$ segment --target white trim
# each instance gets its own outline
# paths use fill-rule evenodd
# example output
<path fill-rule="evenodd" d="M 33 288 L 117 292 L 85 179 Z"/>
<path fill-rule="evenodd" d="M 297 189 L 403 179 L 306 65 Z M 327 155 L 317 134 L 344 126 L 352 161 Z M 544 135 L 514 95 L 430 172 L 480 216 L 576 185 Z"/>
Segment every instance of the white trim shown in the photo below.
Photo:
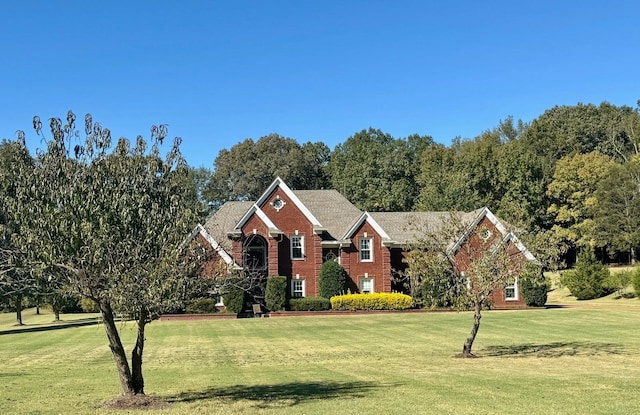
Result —
<path fill-rule="evenodd" d="M 290 259 L 293 260 L 304 260 L 305 258 L 305 240 L 304 235 L 294 234 L 296 235 L 291 235 L 290 240 Z M 294 239 L 299 239 L 300 241 L 301 256 L 299 257 L 294 256 L 294 245 L 293 243 Z"/>
<path fill-rule="evenodd" d="M 247 211 L 236 225 L 231 233 L 231 234 L 235 234 L 240 233 L 242 228 L 248 221 L 254 213 L 255 213 L 262 222 L 267 226 L 268 230 L 269 236 L 274 237 L 282 234 L 283 233 L 271 220 L 266 214 L 258 205 L 254 203 L 251 208 Z"/>
<path fill-rule="evenodd" d="M 390 240 L 389 236 L 379 224 L 374 219 L 369 212 L 364 212 L 349 229 L 341 239 L 350 239 L 360 227 L 364 223 L 366 222 L 370 224 L 376 232 L 382 239 L 382 244 L 386 240 Z"/>
<path fill-rule="evenodd" d="M 256 206 L 260 206 L 264 204 L 271 194 L 279 187 L 282 192 L 297 206 L 306 218 L 310 221 L 314 228 L 321 228 L 322 226 L 312 213 L 308 209 L 299 199 L 280 177 L 277 177 L 263 193 L 257 201 L 255 202 Z"/>
<path fill-rule="evenodd" d="M 514 280 L 513 284 L 505 285 L 504 289 L 504 293 L 505 301 L 518 301 L 519 299 L 519 290 L 518 277 L 516 276 Z M 507 292 L 505 291 L 509 288 L 513 288 L 514 292 L 514 296 L 512 297 L 507 297 Z"/>
<path fill-rule="evenodd" d="M 306 295 L 306 284 L 304 279 L 300 279 L 296 278 L 291 280 L 291 297 L 294 298 L 304 298 Z M 297 283 L 298 281 L 301 285 L 301 290 L 295 290 L 294 289 L 294 283 Z M 302 295 L 300 296 L 295 295 L 296 292 L 300 292 L 301 291 Z"/>
<path fill-rule="evenodd" d="M 359 287 L 358 287 L 361 293 L 365 293 L 363 289 L 363 282 L 367 281 L 370 285 L 370 290 L 366 292 L 367 293 L 374 293 L 375 289 L 374 278 L 370 277 L 367 275 L 363 276 L 365 277 L 360 278 L 359 283 Z"/>
<path fill-rule="evenodd" d="M 196 229 L 200 235 L 204 237 L 207 242 L 209 243 L 225 262 L 228 265 L 238 266 L 232 258 L 224 249 L 208 232 L 201 224 L 197 224 Z"/>
<path fill-rule="evenodd" d="M 373 243 L 374 238 L 369 236 L 365 236 L 367 237 L 362 237 L 358 238 L 358 256 L 359 262 L 374 262 Z M 369 258 L 367 259 L 363 259 L 362 254 L 362 253 L 366 251 L 362 249 L 362 242 L 366 240 L 369 241 L 367 250 L 365 250 L 369 252 Z"/>

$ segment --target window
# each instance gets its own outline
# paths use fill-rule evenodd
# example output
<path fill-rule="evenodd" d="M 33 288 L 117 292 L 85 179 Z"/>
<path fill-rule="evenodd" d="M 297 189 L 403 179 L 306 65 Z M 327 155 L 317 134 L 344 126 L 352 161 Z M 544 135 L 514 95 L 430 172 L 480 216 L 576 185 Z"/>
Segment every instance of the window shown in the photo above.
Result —
<path fill-rule="evenodd" d="M 372 238 L 360 238 L 359 243 L 359 257 L 361 262 L 373 262 L 372 243 Z"/>
<path fill-rule="evenodd" d="M 291 238 L 291 259 L 296 260 L 304 259 L 304 237 L 299 235 L 292 235 Z"/>
<path fill-rule="evenodd" d="M 373 279 L 371 278 L 362 278 L 360 281 L 360 292 L 363 293 L 372 293 L 374 292 L 374 288 Z"/>
<path fill-rule="evenodd" d="M 296 298 L 300 298 L 305 296 L 305 280 L 301 280 L 295 279 L 291 281 L 291 297 Z"/>
<path fill-rule="evenodd" d="M 513 282 L 505 286 L 505 300 L 510 301 L 517 301 L 518 299 L 518 283 L 517 278 L 513 280 Z"/>

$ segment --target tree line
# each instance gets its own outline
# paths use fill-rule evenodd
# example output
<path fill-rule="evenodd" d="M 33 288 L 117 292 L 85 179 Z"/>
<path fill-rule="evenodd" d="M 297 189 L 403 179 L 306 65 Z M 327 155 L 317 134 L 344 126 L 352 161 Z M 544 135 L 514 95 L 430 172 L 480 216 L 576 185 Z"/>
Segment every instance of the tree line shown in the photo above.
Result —
<path fill-rule="evenodd" d="M 412 135 L 404 138 L 396 138 L 378 129 L 370 128 L 357 132 L 331 150 L 321 142 L 300 144 L 294 139 L 272 134 L 256 140 L 248 139 L 220 152 L 214 160 L 213 170 L 198 169 L 201 199 L 214 210 L 227 200 L 255 200 L 276 176 L 280 176 L 294 189 L 335 188 L 362 210 L 375 211 L 467 211 L 486 206 L 510 224 L 549 267 L 557 267 L 574 261 L 578 251 L 590 248 L 603 259 L 615 261 L 635 261 L 635 250 L 640 244 L 640 107 L 617 106 L 604 102 L 599 105 L 554 106 L 529 123 L 509 117 L 472 139 L 455 138 L 450 146 L 437 143 L 429 136 Z"/>

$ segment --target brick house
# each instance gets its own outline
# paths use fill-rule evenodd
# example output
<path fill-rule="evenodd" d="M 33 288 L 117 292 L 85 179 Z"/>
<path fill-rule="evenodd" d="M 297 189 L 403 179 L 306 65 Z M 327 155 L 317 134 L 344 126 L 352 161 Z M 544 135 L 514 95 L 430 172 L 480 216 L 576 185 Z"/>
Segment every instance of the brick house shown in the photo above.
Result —
<path fill-rule="evenodd" d="M 411 227 L 412 222 L 426 224 L 433 230 L 442 225 L 449 212 L 362 212 L 336 190 L 291 190 L 281 178 L 276 178 L 257 201 L 239 201 L 227 202 L 203 225 L 198 225 L 193 235 L 203 239 L 216 251 L 218 260 L 223 261 L 228 268 L 250 267 L 269 276 L 280 275 L 289 277 L 290 297 L 318 296 L 318 278 L 323 261 L 337 260 L 349 275 L 348 288 L 353 292 L 383 292 L 402 291 L 394 282 L 394 272 L 406 269 L 403 259 L 408 254 L 406 246 L 418 236 L 416 227 Z M 485 207 L 459 216 L 472 234 L 460 235 L 453 239 L 449 251 L 461 265 L 468 261 L 461 247 L 463 243 L 474 243 L 474 238 L 502 238 L 514 255 L 530 261 L 536 260 L 522 243 Z M 493 301 L 496 306 L 515 307 L 524 305 L 516 278 L 511 286 L 494 293 Z M 477 235 L 476 229 L 482 229 L 482 235 Z"/>

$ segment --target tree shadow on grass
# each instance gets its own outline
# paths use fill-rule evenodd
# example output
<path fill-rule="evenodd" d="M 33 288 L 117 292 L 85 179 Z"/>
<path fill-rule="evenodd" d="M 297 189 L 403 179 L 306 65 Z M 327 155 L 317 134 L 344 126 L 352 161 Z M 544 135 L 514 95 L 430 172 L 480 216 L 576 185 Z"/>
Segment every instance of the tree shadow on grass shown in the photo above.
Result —
<path fill-rule="evenodd" d="M 237 385 L 220 388 L 209 388 L 202 391 L 188 391 L 166 398 L 169 403 L 184 402 L 212 399 L 217 399 L 230 402 L 242 400 L 252 402 L 259 408 L 290 407 L 309 401 L 325 399 L 345 399 L 364 398 L 369 391 L 378 388 L 386 388 L 390 385 L 369 382 L 294 382 L 289 383 L 270 385 Z"/>
<path fill-rule="evenodd" d="M 554 358 L 568 356 L 585 356 L 608 355 L 621 355 L 626 353 L 622 345 L 614 343 L 584 342 L 554 342 L 541 344 L 529 343 L 505 346 L 490 346 L 484 349 L 480 350 L 478 354 L 485 357 L 535 357 Z"/>

